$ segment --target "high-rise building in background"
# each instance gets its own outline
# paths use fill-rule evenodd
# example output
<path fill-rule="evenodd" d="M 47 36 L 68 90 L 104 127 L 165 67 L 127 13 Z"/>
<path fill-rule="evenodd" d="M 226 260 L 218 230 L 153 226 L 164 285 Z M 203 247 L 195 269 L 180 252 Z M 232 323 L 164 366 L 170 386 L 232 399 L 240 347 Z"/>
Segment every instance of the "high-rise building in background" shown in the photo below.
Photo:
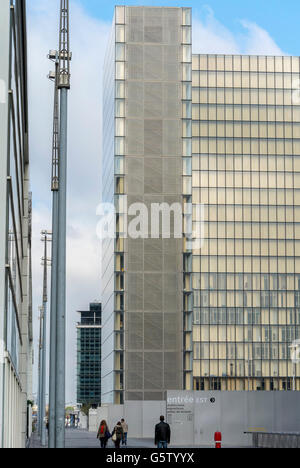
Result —
<path fill-rule="evenodd" d="M 103 337 L 102 392 L 103 402 L 121 403 L 125 400 L 162 400 L 165 389 L 183 389 L 183 239 L 164 239 L 160 228 L 157 238 L 142 239 L 122 238 L 125 227 L 126 204 L 129 208 L 136 203 L 142 203 L 151 211 L 151 204 L 183 204 L 182 179 L 183 139 L 187 127 L 191 125 L 191 115 L 184 115 L 191 110 L 191 36 L 190 9 L 139 7 L 116 7 L 114 24 L 105 62 L 104 105 L 103 201 L 117 204 L 116 226 L 117 238 L 103 242 Z M 191 148 L 191 137 L 185 145 Z M 182 120 L 186 116 L 188 121 Z"/>
<path fill-rule="evenodd" d="M 125 400 L 161 400 L 167 390 L 291 390 L 294 384 L 300 390 L 299 367 L 292 364 L 290 346 L 299 336 L 300 316 L 299 287 L 300 273 L 299 226 L 300 180 L 298 176 L 300 156 L 300 115 L 299 96 L 294 89 L 299 82 L 299 59 L 292 57 L 262 57 L 211 55 L 192 55 L 191 32 L 192 18 L 190 8 L 117 7 L 104 67 L 103 202 L 115 204 L 116 214 L 107 221 L 108 232 L 115 225 L 116 239 L 104 239 L 102 261 L 103 310 L 102 401 L 106 403 L 121 403 Z M 124 235 L 134 216 L 142 215 L 135 203 L 144 204 L 150 214 L 152 204 L 179 204 L 183 207 L 182 238 L 163 239 L 165 232 L 160 228 L 158 240 L 151 238 L 150 222 L 147 226 L 150 236 L 137 239 Z M 195 231 L 199 222 L 197 207 L 204 204 L 204 242 L 202 248 L 189 242 L 188 227 L 192 220 Z"/>
<path fill-rule="evenodd" d="M 77 327 L 77 402 L 83 405 L 101 406 L 101 323 L 102 307 L 100 303 L 91 303 L 89 311 L 83 311 L 79 312 L 81 317 Z"/>
<path fill-rule="evenodd" d="M 32 400 L 32 324 L 31 251 L 31 203 L 29 191 L 28 109 L 27 102 L 27 53 L 25 0 L 1 0 L 0 5 L 0 171 L 0 351 L 0 448 L 24 448 L 31 433 L 31 406 L 28 402 Z"/>
<path fill-rule="evenodd" d="M 298 57 L 193 55 L 193 204 L 201 203 L 205 204 L 205 242 L 202 249 L 194 252 L 193 264 L 194 315 L 193 336 L 194 346 L 193 363 L 194 390 L 292 390 L 294 375 L 296 387 L 300 391 L 299 366 L 293 366 L 289 346 L 300 337 L 300 103 L 296 89 L 299 85 L 300 62 Z"/>

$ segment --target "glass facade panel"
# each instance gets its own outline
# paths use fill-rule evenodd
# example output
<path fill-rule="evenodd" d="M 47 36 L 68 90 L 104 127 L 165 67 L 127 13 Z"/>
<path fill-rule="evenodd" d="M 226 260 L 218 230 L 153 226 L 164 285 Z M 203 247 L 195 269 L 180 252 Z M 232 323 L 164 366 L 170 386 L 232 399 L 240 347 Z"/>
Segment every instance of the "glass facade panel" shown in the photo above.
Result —
<path fill-rule="evenodd" d="M 200 378 L 206 390 L 215 388 L 215 377 L 219 377 L 222 390 L 271 390 L 284 388 L 285 382 L 292 377 L 289 359 L 284 342 L 290 346 L 297 331 L 296 318 L 292 312 L 298 306 L 297 281 L 300 266 L 298 250 L 300 230 L 296 227 L 299 220 L 299 185 L 297 156 L 300 151 L 298 136 L 299 117 L 298 106 L 293 103 L 290 91 L 292 87 L 291 62 L 298 73 L 299 58 L 262 57 L 216 56 L 194 55 L 193 62 L 192 150 L 193 154 L 193 203 L 205 203 L 205 229 L 206 239 L 202 249 L 194 252 L 193 263 L 194 314 L 194 389 L 198 387 Z"/>
<path fill-rule="evenodd" d="M 90 310 L 87 312 L 80 312 L 81 319 L 77 326 L 77 401 L 83 405 L 93 405 L 97 407 L 101 405 L 101 304 L 90 304 Z"/>

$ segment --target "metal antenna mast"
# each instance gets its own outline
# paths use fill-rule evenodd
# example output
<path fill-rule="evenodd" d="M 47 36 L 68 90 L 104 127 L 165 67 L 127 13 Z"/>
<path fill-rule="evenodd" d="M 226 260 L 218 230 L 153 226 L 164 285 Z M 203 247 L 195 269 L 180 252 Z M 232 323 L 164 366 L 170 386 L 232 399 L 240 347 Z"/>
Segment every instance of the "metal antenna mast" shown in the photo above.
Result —
<path fill-rule="evenodd" d="M 57 51 L 50 51 L 49 58 L 55 61 L 55 72 L 50 72 L 49 77 L 54 83 L 54 104 L 53 127 L 52 160 L 52 173 L 51 188 L 53 196 L 52 213 L 52 260 L 51 283 L 51 299 L 50 322 L 50 357 L 49 380 L 49 448 L 53 449 L 56 445 L 55 439 L 56 387 L 56 327 L 57 305 L 57 249 L 58 227 L 58 201 L 59 179 L 59 103 L 58 80 L 58 74 L 59 64 Z"/>
<path fill-rule="evenodd" d="M 68 91 L 70 87 L 70 63 L 72 56 L 70 49 L 69 20 L 69 0 L 60 0 L 59 51 L 50 51 L 48 58 L 55 61 L 56 67 L 55 73 L 50 73 L 49 78 L 55 81 L 52 163 L 52 183 L 51 188 L 53 193 L 52 234 L 52 267 L 51 290 L 51 327 L 50 350 L 50 387 L 49 391 L 50 407 L 49 436 L 49 448 L 65 448 L 65 368 L 66 292 L 66 220 L 67 166 L 67 127 L 68 105 Z"/>
<path fill-rule="evenodd" d="M 55 73 L 54 80 L 55 84 L 54 97 L 54 105 L 53 128 L 53 135 L 52 158 L 52 184 L 51 188 L 52 192 L 56 191 L 57 192 L 59 188 L 59 107 L 58 84 L 58 70 L 59 64 L 57 59 L 55 65 Z"/>
<path fill-rule="evenodd" d="M 60 21 L 60 26 L 59 49 L 59 81 L 58 85 L 59 89 L 70 89 L 70 64 L 71 56 L 70 52 L 69 21 L 69 0 L 61 0 Z"/>
<path fill-rule="evenodd" d="M 60 15 L 59 52 L 58 88 L 60 91 L 60 116 L 59 159 L 59 180 L 58 203 L 58 227 L 57 250 L 57 306 L 56 329 L 56 429 L 55 433 L 56 439 L 56 448 L 65 448 L 65 357 L 66 335 L 66 234 L 67 188 L 67 131 L 68 109 L 68 91 L 70 88 L 70 61 L 71 59 L 69 37 L 69 0 L 61 0 Z"/>

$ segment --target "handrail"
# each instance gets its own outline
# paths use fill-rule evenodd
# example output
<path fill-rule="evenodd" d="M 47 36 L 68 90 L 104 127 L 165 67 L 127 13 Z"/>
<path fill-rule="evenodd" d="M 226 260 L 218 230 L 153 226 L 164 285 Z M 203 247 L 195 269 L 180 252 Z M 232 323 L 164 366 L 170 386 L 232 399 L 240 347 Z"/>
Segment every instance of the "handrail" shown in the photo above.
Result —
<path fill-rule="evenodd" d="M 253 447 L 256 448 L 300 448 L 300 432 L 275 432 L 245 431 L 244 434 L 247 435 L 252 435 L 253 441 Z"/>

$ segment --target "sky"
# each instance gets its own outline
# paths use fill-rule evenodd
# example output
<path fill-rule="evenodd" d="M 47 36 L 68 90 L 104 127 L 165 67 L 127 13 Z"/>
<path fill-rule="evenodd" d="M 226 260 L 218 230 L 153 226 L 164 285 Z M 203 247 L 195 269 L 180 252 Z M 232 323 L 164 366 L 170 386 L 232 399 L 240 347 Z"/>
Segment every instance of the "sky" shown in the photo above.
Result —
<path fill-rule="evenodd" d="M 73 53 L 71 85 L 69 96 L 68 199 L 67 246 L 67 403 L 76 403 L 76 323 L 79 318 L 77 311 L 87 309 L 90 302 L 101 299 L 101 259 L 100 243 L 96 235 L 97 218 L 96 211 L 101 199 L 102 85 L 102 71 L 104 55 L 113 16 L 114 2 L 94 0 L 70 0 L 71 14 L 71 48 Z M 42 266 L 43 248 L 40 238 L 40 232 L 45 229 L 51 230 L 51 194 L 50 189 L 53 99 L 53 85 L 46 77 L 54 67 L 47 57 L 49 50 L 58 48 L 58 24 L 59 0 L 27 0 L 28 27 L 29 129 L 30 134 L 31 188 L 33 195 L 33 289 L 35 352 L 35 363 L 37 369 L 38 343 L 38 309 L 42 300 Z M 299 55 L 299 34 L 298 19 L 300 15 L 300 2 L 293 0 L 241 0 L 173 1 L 127 1 L 126 5 L 189 6 L 193 7 L 193 53 L 201 53 Z M 35 370 L 35 393 L 37 379 Z"/>

